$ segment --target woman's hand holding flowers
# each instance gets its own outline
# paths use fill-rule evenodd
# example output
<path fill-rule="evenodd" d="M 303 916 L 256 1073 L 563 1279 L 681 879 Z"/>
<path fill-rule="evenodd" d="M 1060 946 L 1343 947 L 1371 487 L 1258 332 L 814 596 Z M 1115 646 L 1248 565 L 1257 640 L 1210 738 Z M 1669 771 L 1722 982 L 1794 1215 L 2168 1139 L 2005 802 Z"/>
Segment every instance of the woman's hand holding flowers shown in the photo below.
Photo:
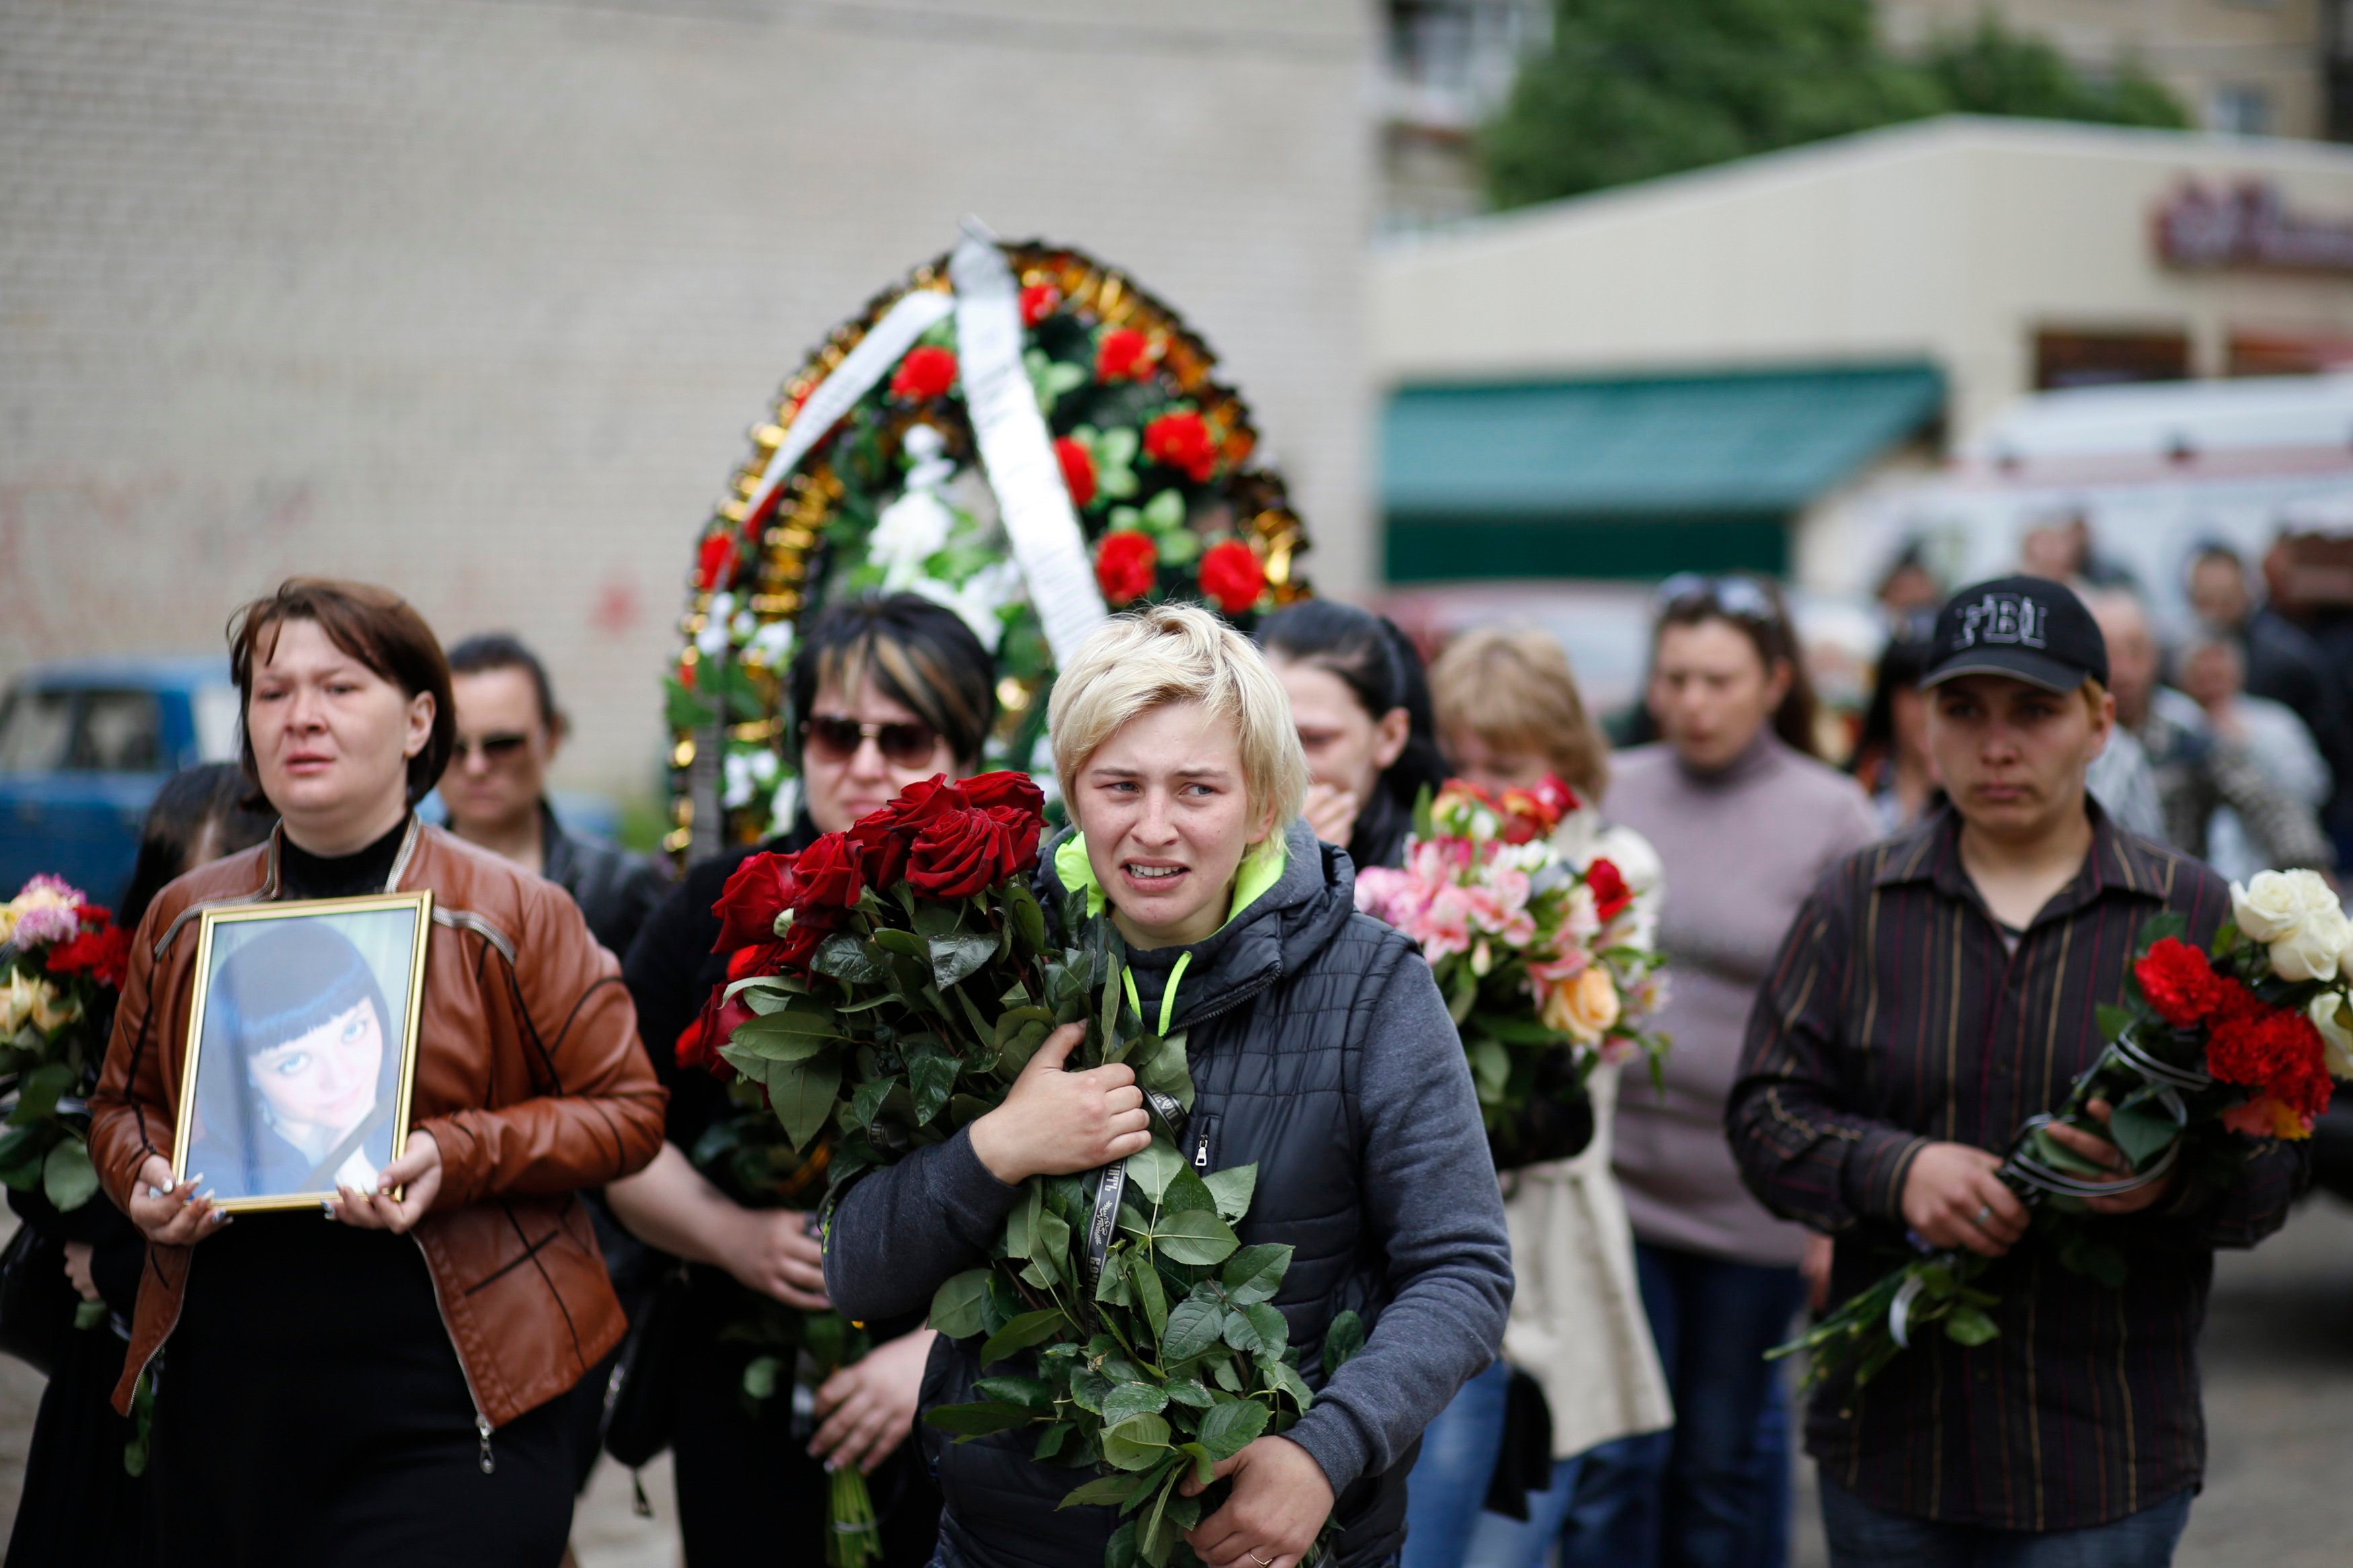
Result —
<path fill-rule="evenodd" d="M 742 1237 L 721 1256 L 727 1271 L 748 1289 L 803 1310 L 822 1311 L 831 1309 L 824 1286 L 822 1248 L 818 1240 L 808 1233 L 806 1213 L 787 1209 L 739 1210 Z"/>
<path fill-rule="evenodd" d="M 1150 1143 L 1149 1121 L 1133 1068 L 1118 1063 L 1074 1073 L 1063 1070 L 1068 1055 L 1085 1037 L 1085 1024 L 1065 1025 L 1048 1036 L 1029 1059 L 1000 1106 L 973 1122 L 969 1132 L 975 1154 L 998 1181 L 1015 1186 L 1031 1176 L 1072 1174 L 1091 1170 L 1140 1152 Z"/>

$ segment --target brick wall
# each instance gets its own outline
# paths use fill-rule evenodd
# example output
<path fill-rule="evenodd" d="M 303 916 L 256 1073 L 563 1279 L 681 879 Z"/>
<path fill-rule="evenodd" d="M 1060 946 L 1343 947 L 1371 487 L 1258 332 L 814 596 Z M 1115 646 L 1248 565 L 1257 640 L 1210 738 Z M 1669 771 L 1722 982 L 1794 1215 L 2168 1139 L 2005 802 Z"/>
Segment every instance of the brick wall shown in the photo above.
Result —
<path fill-rule="evenodd" d="M 543 648 L 577 725 L 561 783 L 628 795 L 652 789 L 659 744 L 657 685 L 693 535 L 744 448 L 743 431 L 803 352 L 892 277 L 951 244 L 959 215 L 1084 246 L 1184 310 L 1253 404 L 1319 543 L 1308 567 L 1327 586 L 1361 586 L 1370 569 L 1360 272 L 1373 153 L 1364 115 L 1372 10 L 1351 1 L 913 0 L 849 4 L 636 0 L 0 0 L 0 677 L 43 658 L 84 652 L 212 650 L 232 605 L 298 569 L 367 576 L 406 591 L 446 637 L 510 626 Z"/>

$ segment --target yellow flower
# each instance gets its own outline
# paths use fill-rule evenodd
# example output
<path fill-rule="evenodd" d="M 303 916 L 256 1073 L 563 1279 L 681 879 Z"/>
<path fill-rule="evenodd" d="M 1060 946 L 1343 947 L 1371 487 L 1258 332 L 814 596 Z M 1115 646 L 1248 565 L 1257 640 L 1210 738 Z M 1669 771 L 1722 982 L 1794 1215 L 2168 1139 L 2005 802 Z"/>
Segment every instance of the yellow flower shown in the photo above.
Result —
<path fill-rule="evenodd" d="M 1585 1045 L 1598 1045 L 1620 1016 L 1620 1004 L 1616 984 L 1604 966 L 1588 968 L 1575 979 L 1554 989 L 1546 998 L 1542 1016 L 1546 1026 L 1567 1035 Z"/>
<path fill-rule="evenodd" d="M 13 1037 L 31 1016 L 37 990 L 37 983 L 12 969 L 5 989 L 0 991 L 0 1037 Z M 13 923 L 14 912 L 7 910 L 7 919 Z"/>
<path fill-rule="evenodd" d="M 81 1016 L 82 1009 L 79 1000 L 63 996 L 47 984 L 38 984 L 32 1005 L 32 1021 L 45 1032 L 52 1033 Z"/>

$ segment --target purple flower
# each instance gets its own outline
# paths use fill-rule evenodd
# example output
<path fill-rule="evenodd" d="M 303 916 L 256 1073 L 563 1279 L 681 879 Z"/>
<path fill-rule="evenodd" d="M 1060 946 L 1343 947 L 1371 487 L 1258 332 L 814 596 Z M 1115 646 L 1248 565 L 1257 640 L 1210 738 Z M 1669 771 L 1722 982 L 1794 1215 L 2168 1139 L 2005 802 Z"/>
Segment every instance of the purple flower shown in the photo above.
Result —
<path fill-rule="evenodd" d="M 79 934 L 80 922 L 74 905 L 44 905 L 23 911 L 16 922 L 14 940 L 21 950 L 69 940 Z"/>

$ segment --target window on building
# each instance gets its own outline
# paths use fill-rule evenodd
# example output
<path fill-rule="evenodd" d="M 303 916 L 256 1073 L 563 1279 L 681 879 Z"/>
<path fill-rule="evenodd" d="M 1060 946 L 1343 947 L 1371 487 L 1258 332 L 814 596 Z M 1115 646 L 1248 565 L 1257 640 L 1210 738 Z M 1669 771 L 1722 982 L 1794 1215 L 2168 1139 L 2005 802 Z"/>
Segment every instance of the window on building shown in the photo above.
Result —
<path fill-rule="evenodd" d="M 2045 330 L 2035 333 L 2035 386 L 2037 390 L 2118 384 L 2185 380 L 2189 378 L 2189 342 L 2186 332 L 2100 332 Z"/>
<path fill-rule="evenodd" d="M 1418 101 L 1422 113 L 1468 127 L 1492 112 L 1510 91 L 1522 54 L 1549 38 L 1550 7 L 1535 0 L 1393 0 L 1388 8 L 1388 66 L 1391 81 Z"/>
<path fill-rule="evenodd" d="M 2216 88 L 2210 93 L 2208 129 L 2223 134 L 2263 135 L 2270 133 L 2274 124 L 2269 91 L 2258 86 L 2227 84 Z"/>

